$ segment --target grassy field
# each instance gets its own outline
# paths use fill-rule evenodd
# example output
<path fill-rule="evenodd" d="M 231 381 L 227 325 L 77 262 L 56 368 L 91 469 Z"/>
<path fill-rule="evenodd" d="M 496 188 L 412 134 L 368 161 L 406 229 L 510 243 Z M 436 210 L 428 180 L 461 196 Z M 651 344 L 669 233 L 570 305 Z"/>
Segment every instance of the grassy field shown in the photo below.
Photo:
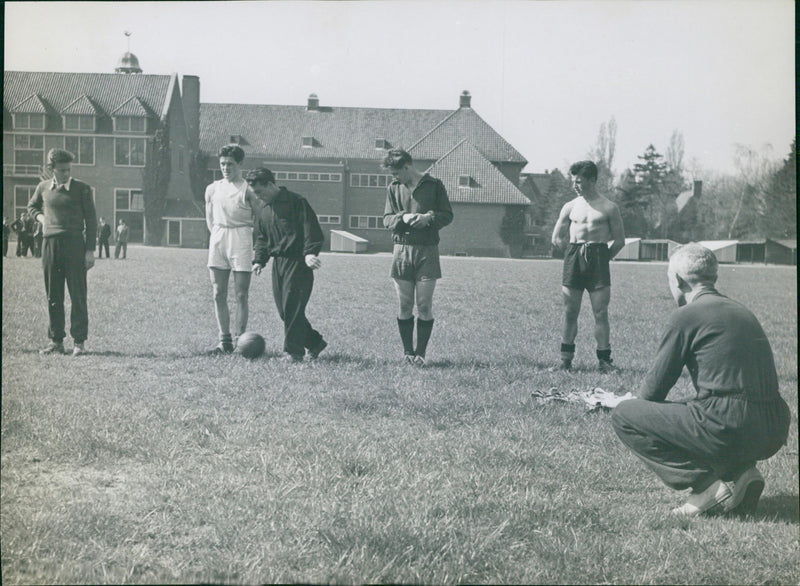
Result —
<path fill-rule="evenodd" d="M 797 288 L 795 267 L 722 266 L 719 289 L 749 306 L 761 320 L 774 348 L 783 394 L 793 410 L 789 445 L 760 467 L 768 482 L 756 516 L 748 519 L 717 517 L 678 522 L 666 513 L 685 498 L 663 487 L 615 438 L 607 413 L 589 412 L 578 404 L 535 404 L 530 391 L 545 388 L 633 391 L 647 370 L 672 303 L 662 264 L 613 264 L 612 347 L 620 372 L 603 376 L 597 372 L 588 299 L 581 317 L 574 374 L 547 371 L 558 359 L 561 317 L 559 262 L 445 258 L 434 309 L 436 321 L 425 370 L 402 366 L 388 256 L 325 255 L 307 315 L 331 344 L 316 364 L 288 365 L 275 360 L 283 340 L 266 273 L 252 282 L 250 328 L 267 337 L 267 355 L 253 362 L 238 356 L 206 357 L 217 338 L 204 251 L 131 247 L 126 261 L 101 260 L 89 274 L 90 336 L 85 357 L 40 357 L 36 351 L 46 343 L 46 307 L 39 261 L 8 259 L 3 263 L 2 318 L 2 579 L 4 584 L 77 583 L 628 583 L 651 584 L 797 584 L 800 578 L 797 417 Z M 692 384 L 682 377 L 674 396 L 688 396 Z"/>

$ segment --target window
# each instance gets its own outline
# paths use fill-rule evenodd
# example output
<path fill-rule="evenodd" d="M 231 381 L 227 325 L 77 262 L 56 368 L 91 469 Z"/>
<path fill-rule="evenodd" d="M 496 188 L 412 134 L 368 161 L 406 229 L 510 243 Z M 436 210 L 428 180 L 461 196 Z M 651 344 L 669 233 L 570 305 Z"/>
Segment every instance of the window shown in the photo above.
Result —
<path fill-rule="evenodd" d="M 392 176 L 384 174 L 368 174 L 355 173 L 351 174 L 350 187 L 384 188 L 392 182 Z"/>
<path fill-rule="evenodd" d="M 144 211 L 144 203 L 142 191 L 138 189 L 115 188 L 115 206 L 117 211 Z"/>
<path fill-rule="evenodd" d="M 42 166 L 44 161 L 44 137 L 41 135 L 14 135 L 14 164 L 18 166 Z"/>
<path fill-rule="evenodd" d="M 45 125 L 44 114 L 38 114 L 18 113 L 13 115 L 14 121 L 14 129 L 44 130 Z"/>
<path fill-rule="evenodd" d="M 337 215 L 319 215 L 318 220 L 320 224 L 332 224 L 339 225 L 341 222 L 341 217 Z"/>
<path fill-rule="evenodd" d="M 370 216 L 350 215 L 350 229 L 383 229 L 383 216 Z"/>
<path fill-rule="evenodd" d="M 114 128 L 116 132 L 128 132 L 145 133 L 145 117 L 122 116 L 114 117 Z"/>
<path fill-rule="evenodd" d="M 64 149 L 72 153 L 75 157 L 74 164 L 81 165 L 95 165 L 95 140 L 93 137 L 73 136 L 64 136 Z"/>
<path fill-rule="evenodd" d="M 91 115 L 64 115 L 63 118 L 65 130 L 76 131 L 95 131 L 95 117 Z"/>
<path fill-rule="evenodd" d="M 461 175 L 459 176 L 458 185 L 460 187 L 471 187 L 471 177 L 468 175 Z"/>
<path fill-rule="evenodd" d="M 317 145 L 317 144 L 313 137 L 308 136 L 304 136 L 303 138 L 302 136 L 302 146 L 305 148 L 311 148 Z"/>
<path fill-rule="evenodd" d="M 114 138 L 115 148 L 115 166 L 128 166 L 141 167 L 145 166 L 145 139 L 129 138 Z"/>
<path fill-rule="evenodd" d="M 35 190 L 36 186 L 22 186 L 18 185 L 14 187 L 14 218 L 10 220 L 13 221 L 19 218 L 20 214 L 27 211 L 27 205 Z"/>
<path fill-rule="evenodd" d="M 274 174 L 277 181 L 298 181 L 323 182 L 341 182 L 343 176 L 339 173 L 314 173 L 279 171 L 274 171 Z"/>
<path fill-rule="evenodd" d="M 387 149 L 391 148 L 391 144 L 386 139 L 382 138 L 377 138 L 375 141 L 375 148 L 378 149 Z"/>

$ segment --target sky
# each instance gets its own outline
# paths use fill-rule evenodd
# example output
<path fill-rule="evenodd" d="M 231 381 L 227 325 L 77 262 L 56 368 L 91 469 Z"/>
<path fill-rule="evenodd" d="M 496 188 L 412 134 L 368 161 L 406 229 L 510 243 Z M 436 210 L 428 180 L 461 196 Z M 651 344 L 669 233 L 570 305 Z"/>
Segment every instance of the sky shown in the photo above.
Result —
<path fill-rule="evenodd" d="M 735 173 L 733 152 L 737 143 L 759 150 L 772 148 L 774 159 L 786 158 L 795 132 L 794 2 L 790 0 L 591 0 L 515 1 L 453 0 L 338 2 L 283 1 L 263 2 L 5 2 L 4 70 L 111 73 L 129 44 L 145 74 L 191 74 L 201 76 L 201 102 L 304 105 L 310 92 L 318 94 L 322 106 L 395 108 L 456 109 L 463 89 L 471 92 L 473 109 L 530 161 L 524 171 L 544 172 L 586 157 L 596 144 L 600 126 L 614 117 L 617 127 L 614 171 L 632 167 L 650 143 L 664 155 L 674 130 L 683 134 L 686 162 L 699 169 Z"/>

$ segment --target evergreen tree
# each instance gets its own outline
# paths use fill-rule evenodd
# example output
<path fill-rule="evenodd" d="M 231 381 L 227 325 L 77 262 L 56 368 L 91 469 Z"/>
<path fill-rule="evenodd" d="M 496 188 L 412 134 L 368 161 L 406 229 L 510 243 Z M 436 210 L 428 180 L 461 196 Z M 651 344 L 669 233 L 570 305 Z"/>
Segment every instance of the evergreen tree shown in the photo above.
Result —
<path fill-rule="evenodd" d="M 163 217 L 166 206 L 167 193 L 171 172 L 171 158 L 168 128 L 157 129 L 148 143 L 148 148 L 146 165 L 143 171 L 143 196 L 145 209 L 146 229 L 145 245 L 160 245 L 162 240 L 164 225 Z"/>
<path fill-rule="evenodd" d="M 796 167 L 797 159 L 796 136 L 792 143 L 790 152 L 780 168 L 772 175 L 764 196 L 761 234 L 765 236 L 779 238 L 797 238 L 797 182 Z"/>

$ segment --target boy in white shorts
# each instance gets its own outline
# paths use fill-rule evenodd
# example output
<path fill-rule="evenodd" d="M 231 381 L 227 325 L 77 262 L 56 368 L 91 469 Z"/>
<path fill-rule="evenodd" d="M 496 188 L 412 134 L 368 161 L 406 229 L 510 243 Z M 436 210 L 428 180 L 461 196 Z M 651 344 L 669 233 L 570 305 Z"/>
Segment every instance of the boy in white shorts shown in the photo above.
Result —
<path fill-rule="evenodd" d="M 208 266 L 212 283 L 216 317 L 219 330 L 219 344 L 213 349 L 212 353 L 231 353 L 235 349 L 230 329 L 230 314 L 227 301 L 230 272 L 233 271 L 237 308 L 234 324 L 236 336 L 246 331 L 248 316 L 248 299 L 253 257 L 253 219 L 257 198 L 242 176 L 242 163 L 246 153 L 236 144 L 223 146 L 218 153 L 220 169 L 224 178 L 209 185 L 205 194 L 207 226 L 210 232 Z"/>

